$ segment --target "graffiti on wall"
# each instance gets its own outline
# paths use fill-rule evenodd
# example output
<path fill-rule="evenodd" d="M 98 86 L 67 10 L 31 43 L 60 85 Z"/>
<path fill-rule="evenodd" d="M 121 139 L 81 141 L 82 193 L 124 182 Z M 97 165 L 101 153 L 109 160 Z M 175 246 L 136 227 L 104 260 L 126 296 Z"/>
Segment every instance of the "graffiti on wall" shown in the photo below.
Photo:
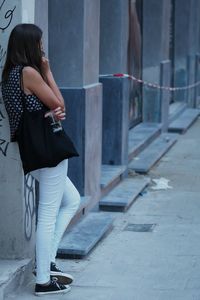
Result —
<path fill-rule="evenodd" d="M 5 140 L 0 138 L 0 151 L 5 157 L 7 154 L 7 153 L 9 142 L 8 142 Z"/>
<path fill-rule="evenodd" d="M 33 177 L 29 174 L 28 173 L 25 177 L 24 182 L 24 191 L 25 207 L 24 226 L 25 238 L 28 240 L 30 240 L 32 236 L 34 220 L 35 210 L 35 181 Z"/>
<path fill-rule="evenodd" d="M 3 32 L 9 28 L 12 22 L 14 14 L 16 7 L 14 4 L 12 7 L 7 8 L 8 4 L 6 4 L 10 1 L 6 0 L 0 0 L 0 30 Z M 2 46 L 4 45 L 0 44 L 0 67 L 2 68 L 5 59 L 6 53 L 6 49 Z"/>
<path fill-rule="evenodd" d="M 16 22 L 17 14 L 17 10 L 16 1 L 6 0 L 0 0 L 0 78 L 1 76 L 1 72 L 3 68 L 5 62 L 7 47 L 7 42 L 10 32 L 14 26 Z M 35 181 L 33 177 L 28 173 L 24 178 L 24 214 L 23 218 L 24 222 L 24 231 L 25 239 L 29 241 L 35 228 L 33 228 L 34 224 L 35 224 L 34 220 L 35 212 Z M 4 124 L 7 118 L 7 116 L 4 105 L 0 94 L 0 155 L 7 156 L 9 145 L 10 144 L 2 134 L 4 131 Z"/>
<path fill-rule="evenodd" d="M 10 29 L 16 7 L 16 5 L 10 4 L 10 1 L 6 0 L 0 0 L 0 33 L 3 34 L 6 30 Z M 0 153 L 6 157 L 9 144 L 5 139 L 0 138 Z M 6 55 L 6 50 L 4 45 L 0 42 L 0 70 L 1 68 L 2 70 Z M 3 104 L 0 98 L 0 129 L 3 125 L 3 121 L 6 118 L 3 111 Z M 9 4 L 10 6 L 7 5 Z"/>
<path fill-rule="evenodd" d="M 0 107 L 0 127 L 2 127 L 2 123 L 5 118 L 4 114 L 1 109 Z M 2 102 L 0 99 L 0 104 L 2 104 Z"/>
<path fill-rule="evenodd" d="M 7 156 L 7 149 L 8 151 L 9 142 L 4 139 L 5 138 L 0 137 L 0 153 L 4 155 L 5 156 Z M 7 119 L 6 118 L 3 112 L 2 107 L 2 102 L 0 98 L 0 128 L 3 127 L 3 120 Z"/>
<path fill-rule="evenodd" d="M 14 6 L 14 7 L 7 10 L 6 11 L 3 18 L 1 18 L 0 29 L 3 30 L 7 29 L 10 25 L 12 21 L 15 9 L 16 9 L 16 6 Z M 3 0 L 2 2 L 1 0 L 0 9 L 0 13 L 4 7 L 4 6 L 7 1 L 8 0 Z"/>

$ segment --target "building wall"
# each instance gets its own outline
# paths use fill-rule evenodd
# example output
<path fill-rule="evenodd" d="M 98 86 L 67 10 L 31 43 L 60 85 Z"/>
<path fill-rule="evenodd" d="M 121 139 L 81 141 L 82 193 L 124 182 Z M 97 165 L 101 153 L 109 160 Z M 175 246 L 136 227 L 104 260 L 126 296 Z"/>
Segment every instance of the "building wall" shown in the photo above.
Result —
<path fill-rule="evenodd" d="M 21 258 L 32 257 L 34 254 L 35 218 L 34 201 L 35 194 L 34 189 L 34 181 L 30 176 L 26 176 L 25 181 L 23 175 L 21 162 L 17 145 L 16 143 L 10 143 L 10 135 L 8 119 L 2 99 L 0 97 L 0 201 L 1 205 L 0 214 L 0 258 Z M 22 21 L 29 22 L 29 21 L 34 22 L 34 1 L 24 1 L 18 0 L 8 1 L 0 1 L 0 65 L 1 71 L 4 64 L 9 34 L 14 26 Z"/>
<path fill-rule="evenodd" d="M 42 29 L 43 33 L 42 39 L 43 43 L 44 50 L 47 57 L 48 57 L 48 0 L 38 0 L 40 1 L 35 1 L 35 7 L 34 11 L 35 15 L 34 16 L 35 20 L 35 24 L 39 26 Z"/>
<path fill-rule="evenodd" d="M 100 74 L 126 73 L 127 73 L 127 63 L 129 31 L 129 10 L 128 12 L 129 4 L 129 0 L 101 0 L 100 3 L 100 66 Z"/>
<path fill-rule="evenodd" d="M 129 111 L 129 97 L 133 90 L 133 86 L 128 86 L 128 79 L 110 77 L 106 80 L 101 79 L 101 85 L 99 81 L 99 74 L 120 73 L 135 72 L 134 59 L 128 59 L 136 54 L 130 52 L 130 16 L 129 12 L 130 4 L 135 5 L 136 0 L 11 0 L 0 1 L 0 71 L 4 63 L 8 38 L 11 30 L 18 22 L 34 22 L 42 28 L 46 54 L 49 58 L 55 78 L 63 94 L 69 113 L 67 119 L 63 124 L 77 145 L 81 155 L 79 160 L 73 159 L 70 162 L 69 174 L 82 195 L 91 195 L 90 207 L 98 206 L 98 201 L 100 197 L 100 188 L 101 166 L 102 162 L 121 164 L 127 164 L 128 147 Z M 29 175 L 24 179 L 17 144 L 9 142 L 9 127 L 8 120 L 4 106 L 0 98 L 0 199 L 1 203 L 0 218 L 0 258 L 19 258 L 32 256 L 34 252 L 35 212 L 35 204 L 34 181 Z M 171 0 L 143 0 L 143 16 L 141 42 L 143 46 L 142 57 L 142 78 L 151 82 L 160 82 L 161 72 L 160 64 L 169 58 Z M 200 23 L 198 14 L 200 6 L 200 0 L 175 0 L 174 46 L 172 58 L 174 62 L 174 70 L 171 74 L 174 78 L 174 85 L 186 85 L 189 79 L 194 82 L 194 55 L 200 51 Z M 161 98 L 158 90 L 144 88 L 142 97 L 143 117 L 142 121 L 155 122 L 161 122 Z M 106 141 L 105 131 L 116 139 L 118 147 L 114 149 L 109 148 L 110 154 L 106 153 L 106 143 L 102 154 L 102 140 Z M 192 100 L 193 94 L 188 95 L 175 95 L 174 100 L 188 102 L 188 96 Z M 116 122 L 120 123 L 121 130 L 116 134 Z M 107 112 L 113 112 L 119 108 L 115 115 Z M 102 84 L 104 98 L 102 103 Z M 188 54 L 191 58 L 188 62 Z M 132 65 L 128 67 L 127 62 Z"/>

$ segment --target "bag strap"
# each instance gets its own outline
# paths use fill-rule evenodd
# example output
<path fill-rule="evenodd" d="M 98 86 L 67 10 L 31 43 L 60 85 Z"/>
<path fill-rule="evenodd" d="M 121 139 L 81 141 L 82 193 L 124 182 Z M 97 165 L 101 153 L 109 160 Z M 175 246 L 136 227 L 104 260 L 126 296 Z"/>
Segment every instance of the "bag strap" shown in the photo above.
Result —
<path fill-rule="evenodd" d="M 19 72 L 19 81 L 21 93 L 22 97 L 21 96 L 22 101 L 23 109 L 26 109 L 25 100 L 24 86 L 23 79 L 23 74 L 22 72 L 24 67 L 22 66 L 21 65 Z"/>

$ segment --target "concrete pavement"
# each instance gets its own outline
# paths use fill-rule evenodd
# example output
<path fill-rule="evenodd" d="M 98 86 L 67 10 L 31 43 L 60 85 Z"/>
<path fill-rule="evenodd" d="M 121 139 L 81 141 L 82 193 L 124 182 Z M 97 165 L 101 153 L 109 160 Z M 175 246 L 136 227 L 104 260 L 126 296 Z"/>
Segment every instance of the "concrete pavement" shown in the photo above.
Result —
<path fill-rule="evenodd" d="M 114 213 L 116 217 L 113 230 L 101 241 L 88 257 L 82 260 L 57 260 L 59 266 L 64 270 L 71 273 L 75 278 L 71 291 L 67 294 L 54 296 L 43 296 L 47 299 L 58 300 L 64 299 L 73 300 L 86 300 L 90 299 L 103 300 L 200 300 L 200 118 L 185 134 L 180 136 L 177 143 L 172 148 L 149 173 L 146 177 L 155 178 L 163 177 L 170 180 L 171 189 L 152 191 L 153 182 L 143 195 L 139 197 L 126 213 Z M 14 299 L 19 300 L 37 299 L 33 296 L 34 279 L 18 293 L 9 296 L 8 300 Z M 132 228 L 132 224 L 156 224 L 152 232 L 137 232 L 126 230 L 128 223 Z"/>

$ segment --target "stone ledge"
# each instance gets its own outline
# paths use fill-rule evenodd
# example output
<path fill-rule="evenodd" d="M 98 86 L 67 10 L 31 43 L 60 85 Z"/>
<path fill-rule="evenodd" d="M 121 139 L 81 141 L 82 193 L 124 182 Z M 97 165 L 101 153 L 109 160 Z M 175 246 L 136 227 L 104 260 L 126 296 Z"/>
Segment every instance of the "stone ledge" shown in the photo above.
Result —
<path fill-rule="evenodd" d="M 175 102 L 171 104 L 170 103 L 169 110 L 169 123 L 170 123 L 176 120 L 185 110 L 186 108 L 187 110 L 187 104 L 184 102 Z"/>
<path fill-rule="evenodd" d="M 168 131 L 171 132 L 181 133 L 182 134 L 186 132 L 191 125 L 195 122 L 198 117 L 200 113 L 200 110 L 198 109 L 187 108 L 180 116 L 169 125 Z"/>
<path fill-rule="evenodd" d="M 100 212 L 95 213 L 91 212 L 81 221 L 77 224 L 70 230 L 65 233 L 61 242 L 59 246 L 58 253 L 57 257 L 64 258 L 82 258 L 86 256 L 112 227 L 112 222 L 113 224 L 114 218 L 107 214 Z"/>
<path fill-rule="evenodd" d="M 144 148 L 148 146 L 156 137 L 158 137 L 161 132 L 161 126 L 160 124 L 148 123 L 141 123 L 129 131 L 129 161 L 135 156 L 139 153 L 144 150 Z"/>
<path fill-rule="evenodd" d="M 131 169 L 139 173 L 147 173 L 159 160 L 174 144 L 177 140 L 178 135 L 176 134 L 164 133 L 152 143 L 143 151 L 136 157 L 135 157 L 129 165 L 129 169 Z"/>
<path fill-rule="evenodd" d="M 105 197 L 100 200 L 99 206 L 101 210 L 108 211 L 126 211 L 136 199 L 138 196 L 145 188 L 149 183 L 149 179 L 136 177 L 134 178 L 129 178 L 125 179 L 117 186 Z"/>
<path fill-rule="evenodd" d="M 32 275 L 32 260 L 30 259 L 24 259 L 22 260 L 0 260 L 0 268 L 1 272 L 0 275 L 0 299 L 2 300 L 6 299 L 7 296 L 18 289 L 19 289 L 31 279 Z"/>
<path fill-rule="evenodd" d="M 125 174 L 127 170 L 127 166 L 121 165 L 102 165 L 101 178 L 101 183 L 100 181 L 101 189 L 101 195 L 102 197 L 109 193 L 121 180 L 121 177 Z"/>

